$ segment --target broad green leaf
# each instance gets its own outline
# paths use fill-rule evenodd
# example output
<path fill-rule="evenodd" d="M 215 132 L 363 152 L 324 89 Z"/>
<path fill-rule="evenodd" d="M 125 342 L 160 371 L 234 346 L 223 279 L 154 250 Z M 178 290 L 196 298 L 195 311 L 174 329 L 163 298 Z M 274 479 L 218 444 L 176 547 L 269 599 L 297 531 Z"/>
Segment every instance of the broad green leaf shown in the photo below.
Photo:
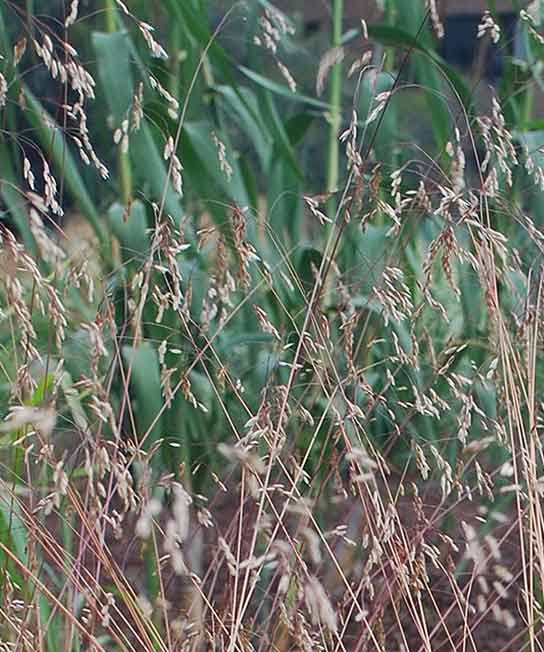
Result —
<path fill-rule="evenodd" d="M 267 218 L 268 234 L 271 241 L 268 254 L 274 264 L 278 264 L 289 248 L 298 246 L 300 242 L 301 219 L 303 212 L 301 197 L 301 184 L 298 177 L 294 175 L 291 166 L 282 158 L 278 156 L 272 163 L 267 176 L 267 201 L 268 211 Z"/>
<path fill-rule="evenodd" d="M 224 85 L 220 85 L 215 88 L 216 92 L 223 98 L 225 102 L 230 108 L 229 115 L 233 110 L 236 115 L 232 115 L 240 129 L 244 131 L 258 154 L 262 168 L 266 168 L 270 148 L 273 142 L 270 137 L 266 137 L 267 128 L 260 113 L 257 99 L 251 90 L 243 87 L 235 88 Z"/>
<path fill-rule="evenodd" d="M 276 147 L 273 151 L 267 178 L 268 224 L 270 228 L 269 235 L 271 239 L 271 246 L 268 252 L 272 263 L 277 264 L 281 255 L 287 252 L 278 248 L 297 246 L 299 242 L 301 223 L 303 211 L 301 199 L 302 191 L 301 177 L 293 171 L 292 160 L 294 159 L 299 167 L 299 158 L 295 154 L 293 147 L 302 140 L 314 119 L 307 111 L 297 114 L 282 124 L 277 116 L 277 128 L 281 130 L 284 145 L 278 153 L 284 156 L 275 155 Z M 288 241 L 284 241 L 284 235 L 288 235 Z"/>
<path fill-rule="evenodd" d="M 0 488 L 0 540 L 24 565 L 28 564 L 28 550 L 27 546 L 28 536 L 27 529 L 23 520 L 21 514 L 17 499 L 13 497 Z M 13 563 L 6 559 L 6 557 L 0 550 L 0 579 L 2 576 L 2 570 L 6 566 L 15 579 L 19 576 L 18 570 L 13 567 Z"/>
<path fill-rule="evenodd" d="M 115 128 L 119 127 L 122 121 L 128 117 L 127 113 L 131 104 L 134 90 L 133 77 L 131 68 L 129 36 L 127 32 L 106 33 L 94 32 L 91 37 L 96 54 L 99 74 L 109 107 L 115 121 Z"/>
<path fill-rule="evenodd" d="M 432 126 L 438 145 L 442 148 L 451 136 L 453 126 L 446 100 L 441 95 L 453 92 L 458 98 L 465 110 L 470 121 L 472 113 L 472 95 L 460 75 L 452 68 L 435 52 L 423 45 L 423 39 L 419 39 L 400 28 L 383 25 L 376 25 L 369 28 L 369 37 L 389 47 L 403 48 L 410 53 L 415 64 L 417 78 L 425 92 L 425 96 L 429 105 Z"/>
<path fill-rule="evenodd" d="M 541 168 L 544 167 L 544 128 L 530 131 L 514 132 L 514 136 L 517 142 L 527 149 L 536 166 Z M 543 219 L 544 213 L 544 194 L 532 179 L 524 186 L 527 188 L 533 188 L 533 192 L 527 193 L 528 200 L 531 206 L 531 216 L 538 228 L 542 229 L 544 223 Z M 512 233 L 512 238 L 515 238 L 514 246 L 519 247 L 522 252 L 525 248 L 522 242 L 523 240 L 527 241 L 528 236 L 525 230 L 517 228 Z"/>
<path fill-rule="evenodd" d="M 131 206 L 129 215 L 126 215 L 125 207 L 119 204 L 115 204 L 108 210 L 108 215 L 113 232 L 121 244 L 123 259 L 126 262 L 135 258 L 139 259 L 143 257 L 149 249 L 150 243 L 147 231 L 147 222 L 145 206 L 139 201 L 134 201 Z"/>
<path fill-rule="evenodd" d="M 369 125 L 366 137 L 365 147 L 368 148 L 370 142 L 372 142 L 378 158 L 393 169 L 398 167 L 395 163 L 395 144 L 400 136 L 397 130 L 397 107 L 405 99 L 400 96 L 393 96 L 380 118 Z M 375 79 L 370 80 L 368 76 L 364 78 L 361 85 L 360 101 L 361 111 L 360 109 L 361 122 L 365 121 L 369 114 L 376 106 L 374 98 L 381 93 L 392 90 L 393 80 L 390 74 L 384 73 L 378 73 Z"/>
<path fill-rule="evenodd" d="M 73 380 L 70 374 L 66 371 L 62 374 L 61 385 L 66 403 L 70 411 L 75 427 L 79 430 L 85 432 L 88 428 L 88 421 L 81 401 L 79 392 L 74 386 Z"/>
<path fill-rule="evenodd" d="M 304 179 L 304 174 L 299 165 L 284 125 L 277 112 L 271 92 L 264 92 L 261 97 L 261 107 L 263 118 L 266 123 L 275 143 L 275 148 L 282 156 L 289 165 L 300 180 Z M 275 159 L 274 152 L 271 157 Z"/>
<path fill-rule="evenodd" d="M 39 382 L 30 399 L 27 404 L 31 406 L 38 406 L 48 399 L 50 397 L 54 387 L 55 381 L 55 377 L 53 373 L 49 373 Z"/>
<path fill-rule="evenodd" d="M 419 52 L 425 56 L 433 66 L 439 70 L 452 89 L 454 89 L 467 112 L 470 114 L 472 107 L 472 94 L 459 74 L 450 66 L 437 54 L 433 51 L 425 47 L 418 39 L 401 29 L 383 25 L 375 25 L 368 27 L 369 37 L 387 46 L 402 48 L 409 51 Z"/>
<path fill-rule="evenodd" d="M 208 27 L 208 20 L 202 20 L 202 16 L 192 7 L 190 2 L 179 2 L 179 0 L 166 0 L 167 3 L 172 13 L 176 18 L 188 36 L 198 41 L 201 47 L 205 48 L 209 46 L 208 53 L 215 66 L 217 66 L 221 73 L 229 78 L 229 82 L 234 86 L 231 70 L 235 64 L 234 60 L 228 55 L 219 43 L 218 39 L 214 38 Z"/>
<path fill-rule="evenodd" d="M 230 181 L 220 167 L 218 156 L 218 150 L 212 138 L 213 128 L 208 122 L 189 122 L 184 125 L 184 138 L 182 142 L 181 157 L 183 161 L 184 147 L 190 144 L 194 154 L 201 164 L 201 169 L 228 198 L 240 206 L 248 206 L 249 200 L 237 161 L 233 160 L 232 153 L 229 159 L 233 172 Z M 192 167 L 187 166 L 187 176 L 193 174 Z M 205 199 L 210 198 L 209 194 Z M 198 174 L 202 173 L 195 170 Z"/>
<path fill-rule="evenodd" d="M 129 35 L 124 32 L 108 34 L 97 32 L 93 34 L 93 42 L 97 57 L 99 74 L 110 109 L 114 117 L 116 128 L 120 127 L 123 120 L 128 117 L 128 111 L 131 105 L 134 89 L 131 61 L 131 43 Z M 145 118 L 139 130 L 130 133 L 129 142 L 130 159 L 135 172 L 134 177 L 139 191 L 145 192 L 148 188 L 153 199 L 159 203 L 165 196 L 165 210 L 177 220 L 181 217 L 180 200 L 168 181 L 168 168 L 154 140 L 152 131 Z"/>
<path fill-rule="evenodd" d="M 8 214 L 15 224 L 27 248 L 31 254 L 35 256 L 37 251 L 35 240 L 30 229 L 27 209 L 25 200 L 19 189 L 18 180 L 13 169 L 11 154 L 4 140 L 0 140 L 0 163 L 2 171 L 2 177 L 0 187 L 0 193 L 5 203 L 8 210 Z"/>
<path fill-rule="evenodd" d="M 171 215 L 178 223 L 181 218 L 182 212 L 180 198 L 174 190 L 168 178 L 168 169 L 156 144 L 150 127 L 145 122 L 139 131 L 133 135 L 130 148 L 131 160 L 137 173 L 137 181 L 142 184 L 145 190 L 145 185 L 149 185 L 149 189 L 153 198 L 157 202 L 161 202 L 165 195 L 164 207 L 167 213 Z M 167 186 L 166 196 L 164 190 Z"/>
<path fill-rule="evenodd" d="M 296 145 L 302 141 L 308 130 L 315 120 L 316 117 L 307 112 L 300 112 L 287 120 L 284 125 L 286 134 L 292 146 Z"/>
<path fill-rule="evenodd" d="M 122 351 L 126 367 L 126 374 L 130 373 L 130 381 L 134 399 L 132 407 L 134 412 L 138 429 L 136 435 L 138 441 L 142 441 L 145 435 L 144 449 L 149 450 L 152 446 L 162 435 L 162 416 L 157 419 L 163 404 L 161 389 L 160 369 L 158 355 L 154 347 L 145 341 L 137 347 L 124 346 Z"/>
<path fill-rule="evenodd" d="M 316 108 L 327 111 L 330 109 L 329 104 L 315 99 L 297 92 L 293 93 L 290 89 L 263 76 L 241 65 L 237 68 L 249 79 L 266 90 L 270 91 L 276 94 L 287 98 L 295 102 L 307 104 Z"/>

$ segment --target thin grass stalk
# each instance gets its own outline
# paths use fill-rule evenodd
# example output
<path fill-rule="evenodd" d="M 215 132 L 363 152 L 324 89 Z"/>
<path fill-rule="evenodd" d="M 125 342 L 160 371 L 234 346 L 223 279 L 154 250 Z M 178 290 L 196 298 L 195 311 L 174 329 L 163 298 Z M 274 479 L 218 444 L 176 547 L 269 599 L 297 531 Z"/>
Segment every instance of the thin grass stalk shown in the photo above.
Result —
<path fill-rule="evenodd" d="M 337 190 L 339 175 L 339 143 L 338 138 L 341 125 L 341 103 L 343 82 L 342 77 L 342 64 L 339 60 L 332 68 L 330 74 L 330 92 L 329 103 L 330 103 L 328 149 L 327 160 L 327 192 L 332 193 Z M 333 7 L 331 48 L 337 48 L 341 46 L 342 36 L 343 0 L 334 0 Z M 336 200 L 331 196 L 328 207 L 330 218 L 336 214 Z"/>
<path fill-rule="evenodd" d="M 118 164 L 120 180 L 122 201 L 125 206 L 130 206 L 132 195 L 132 174 L 130 156 L 128 152 L 123 152 L 121 147 L 119 147 L 118 154 Z M 117 18 L 117 10 L 114 0 L 106 0 L 106 10 L 105 14 L 106 24 L 106 29 L 107 33 L 112 34 L 118 31 Z"/>

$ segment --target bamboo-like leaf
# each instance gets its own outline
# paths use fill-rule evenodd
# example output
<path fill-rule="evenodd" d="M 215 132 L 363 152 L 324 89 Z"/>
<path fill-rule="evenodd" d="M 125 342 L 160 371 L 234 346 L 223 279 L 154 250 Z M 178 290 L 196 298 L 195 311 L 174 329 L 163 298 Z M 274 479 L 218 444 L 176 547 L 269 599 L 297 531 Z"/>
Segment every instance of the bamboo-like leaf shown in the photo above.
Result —
<path fill-rule="evenodd" d="M 250 203 L 238 164 L 232 157 L 232 152 L 228 152 L 229 162 L 233 170 L 232 177 L 229 181 L 227 176 L 220 168 L 217 148 L 212 139 L 213 127 L 208 123 L 203 121 L 186 123 L 184 127 L 184 138 L 182 142 L 182 157 L 184 144 L 190 145 L 195 155 L 199 160 L 202 167 L 201 170 L 221 189 L 225 196 L 240 206 L 246 206 Z M 187 171 L 188 177 L 194 171 L 188 166 Z"/>
<path fill-rule="evenodd" d="M 298 92 L 295 93 L 286 87 L 265 77 L 254 71 L 241 65 L 237 67 L 246 77 L 261 87 L 276 94 L 287 98 L 295 102 L 306 104 L 320 110 L 329 111 L 330 105 L 309 96 L 304 95 Z"/>
<path fill-rule="evenodd" d="M 472 94 L 459 74 L 450 66 L 437 54 L 433 51 L 425 47 L 422 42 L 410 34 L 399 28 L 383 25 L 375 25 L 368 28 L 369 36 L 384 45 L 396 47 L 422 54 L 435 68 L 439 70 L 444 78 L 459 97 L 465 109 L 470 113 L 472 109 Z"/>
<path fill-rule="evenodd" d="M 27 547 L 28 535 L 26 527 L 22 519 L 20 509 L 16 499 L 2 489 L 0 489 L 0 541 L 24 564 L 28 564 L 28 551 Z M 3 588 L 2 583 L 6 580 L 2 576 L 5 568 L 15 582 L 20 582 L 19 574 L 11 561 L 7 560 L 5 555 L 0 550 L 0 592 Z"/>
<path fill-rule="evenodd" d="M 0 193 L 8 209 L 8 214 L 16 225 L 27 248 L 32 255 L 36 255 L 37 251 L 35 240 L 31 232 L 29 224 L 26 202 L 20 190 L 14 170 L 11 157 L 11 153 L 4 141 L 0 141 L 0 164 L 2 168 L 2 179 L 0 185 Z"/>
<path fill-rule="evenodd" d="M 243 87 L 235 88 L 225 85 L 220 85 L 215 87 L 215 91 L 222 97 L 226 105 L 230 109 L 229 114 L 236 113 L 233 117 L 248 136 L 258 155 L 263 169 L 266 167 L 271 146 L 273 142 L 269 135 L 267 138 L 267 128 L 263 119 L 260 113 L 257 99 L 254 93 L 250 89 Z"/>
<path fill-rule="evenodd" d="M 105 95 L 114 118 L 116 127 L 121 126 L 122 121 L 128 118 L 128 112 L 132 102 L 134 86 L 131 64 L 131 42 L 127 33 L 119 32 L 108 34 L 97 32 L 93 34 L 93 43 L 97 56 L 99 73 Z M 138 186 L 144 191 L 148 188 L 154 200 L 160 203 L 165 196 L 165 210 L 176 219 L 181 218 L 181 208 L 179 199 L 168 180 L 168 169 L 157 145 L 148 122 L 144 119 L 139 130 L 130 133 L 130 155 Z"/>
<path fill-rule="evenodd" d="M 138 428 L 137 438 L 139 442 L 145 436 L 144 449 L 149 450 L 152 446 L 162 435 L 162 417 L 156 419 L 162 408 L 163 403 L 161 391 L 160 370 L 157 352 L 151 344 L 145 342 L 137 347 L 123 346 L 123 355 L 127 369 L 131 369 L 131 384 L 133 392 L 135 417 Z"/>
<path fill-rule="evenodd" d="M 472 94 L 459 74 L 451 67 L 435 52 L 423 45 L 423 39 L 419 39 L 400 28 L 386 25 L 374 25 L 368 29 L 369 37 L 387 46 L 401 48 L 411 53 L 416 67 L 417 75 L 425 94 L 432 117 L 432 126 L 439 146 L 443 147 L 451 135 L 453 126 L 451 117 L 443 94 L 444 90 L 453 91 L 458 98 L 470 119 L 472 112 Z"/>
<path fill-rule="evenodd" d="M 147 231 L 147 224 L 145 207 L 139 200 L 132 203 L 128 216 L 126 213 L 125 207 L 120 204 L 114 204 L 108 212 L 108 215 L 113 233 L 118 239 L 121 245 L 123 260 L 127 262 L 135 257 L 140 258 L 148 251 L 150 244 L 149 237 Z"/>

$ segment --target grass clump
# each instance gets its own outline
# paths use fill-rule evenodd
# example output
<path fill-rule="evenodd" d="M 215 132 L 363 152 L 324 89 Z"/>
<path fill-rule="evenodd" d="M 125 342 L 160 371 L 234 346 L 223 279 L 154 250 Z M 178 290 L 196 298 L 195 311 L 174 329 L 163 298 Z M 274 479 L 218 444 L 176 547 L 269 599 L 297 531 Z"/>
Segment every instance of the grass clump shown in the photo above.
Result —
<path fill-rule="evenodd" d="M 343 2 L 334 2 L 332 37 L 315 58 L 295 21 L 266 1 L 228 6 L 196 0 L 160 3 L 108 1 L 94 9 L 76 1 L 37 7 L 0 4 L 4 59 L 0 80 L 3 220 L 0 224 L 0 390 L 3 420 L 0 426 L 0 650 L 422 650 L 540 650 L 544 562 L 542 497 L 542 191 L 541 131 L 537 111 L 542 39 L 537 13 L 517 7 L 520 51 L 513 57 L 496 13 L 486 12 L 476 34 L 482 49 L 503 47 L 503 78 L 495 90 L 471 85 L 439 55 L 439 38 L 447 38 L 436 3 L 385 2 L 378 22 L 342 31 Z"/>

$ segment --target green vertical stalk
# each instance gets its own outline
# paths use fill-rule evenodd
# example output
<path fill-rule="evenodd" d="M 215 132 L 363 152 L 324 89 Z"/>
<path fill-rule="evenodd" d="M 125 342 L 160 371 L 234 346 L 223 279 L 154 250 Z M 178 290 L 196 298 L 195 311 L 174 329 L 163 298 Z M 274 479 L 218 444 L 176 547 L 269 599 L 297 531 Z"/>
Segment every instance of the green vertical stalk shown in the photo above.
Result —
<path fill-rule="evenodd" d="M 342 67 L 342 63 L 338 62 L 332 67 L 330 75 L 330 95 L 329 99 L 330 109 L 330 117 L 327 164 L 327 192 L 333 192 L 337 189 L 339 178 L 339 145 L 338 138 L 341 125 Z M 333 4 L 331 48 L 341 47 L 343 8 L 343 0 L 334 0 Z M 328 208 L 331 219 L 335 216 L 336 208 L 336 200 L 332 197 L 328 203 Z"/>
<path fill-rule="evenodd" d="M 113 33 L 117 31 L 116 21 L 116 17 L 115 12 L 116 12 L 116 8 L 114 0 L 106 0 L 106 9 L 105 13 L 106 23 L 106 31 L 109 33 Z"/>
<path fill-rule="evenodd" d="M 123 153 L 119 147 L 118 158 L 118 164 L 120 179 L 123 204 L 126 206 L 130 205 L 132 194 L 132 175 L 130 161 L 130 157 L 128 153 Z M 106 32 L 110 34 L 117 32 L 117 23 L 116 6 L 114 0 L 106 0 L 106 10 L 105 14 L 106 24 Z"/>
<path fill-rule="evenodd" d="M 34 10 L 35 9 L 34 4 L 34 0 L 27 0 L 26 2 L 27 24 L 28 34 L 30 38 L 34 38 L 34 28 L 33 24 Z"/>

